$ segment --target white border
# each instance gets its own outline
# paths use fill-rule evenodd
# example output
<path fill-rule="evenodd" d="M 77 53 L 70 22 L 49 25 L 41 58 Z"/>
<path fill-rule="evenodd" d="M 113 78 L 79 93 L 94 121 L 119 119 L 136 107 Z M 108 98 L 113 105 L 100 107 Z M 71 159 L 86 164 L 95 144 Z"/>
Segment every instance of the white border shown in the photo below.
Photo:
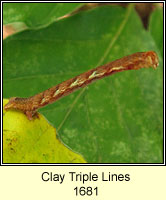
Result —
<path fill-rule="evenodd" d="M 164 14 L 163 12 L 164 18 L 164 57 L 163 74 L 164 72 L 163 79 L 164 95 L 163 99 L 164 99 L 164 136 L 163 140 L 164 146 L 163 152 L 164 150 L 164 163 L 162 164 L 110 164 L 112 163 L 104 164 L 97 163 L 91 164 L 68 164 L 69 163 L 63 164 L 57 164 L 59 163 L 51 164 L 3 164 L 2 157 L 2 138 L 3 130 L 2 132 L 3 106 L 3 96 L 2 91 L 3 91 L 2 87 L 3 81 L 2 69 L 3 67 L 2 56 L 2 52 L 3 34 L 3 30 L 2 25 L 3 27 L 2 16 L 3 12 L 2 11 L 3 7 L 3 3 L 18 3 L 16 2 L 22 3 L 37 2 L 35 3 L 41 2 L 42 3 L 53 2 L 58 3 L 59 1 L 1 1 L 1 163 L 0 165 L 3 166 L 164 166 L 165 164 L 165 1 L 128 1 L 131 3 L 163 3 L 163 8 Z M 114 1 L 116 2 L 108 1 L 94 1 L 96 2 L 90 1 L 60 1 L 61 4 L 62 3 L 66 3 L 64 2 L 71 3 L 113 3 L 128 3 L 125 1 Z"/>

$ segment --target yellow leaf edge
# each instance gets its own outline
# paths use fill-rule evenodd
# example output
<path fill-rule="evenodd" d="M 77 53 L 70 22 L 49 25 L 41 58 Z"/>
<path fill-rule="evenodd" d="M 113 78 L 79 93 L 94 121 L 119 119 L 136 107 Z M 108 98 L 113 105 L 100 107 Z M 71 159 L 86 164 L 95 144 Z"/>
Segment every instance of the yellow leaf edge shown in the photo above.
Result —
<path fill-rule="evenodd" d="M 73 151 L 63 144 L 56 136 L 56 129 L 48 122 L 44 116 L 39 113 L 38 117 L 32 120 L 28 120 L 25 114 L 19 111 L 13 110 L 9 110 L 7 111 L 3 109 L 3 163 L 87 163 L 83 156 Z M 3 99 L 3 107 L 8 103 L 9 99 Z"/>

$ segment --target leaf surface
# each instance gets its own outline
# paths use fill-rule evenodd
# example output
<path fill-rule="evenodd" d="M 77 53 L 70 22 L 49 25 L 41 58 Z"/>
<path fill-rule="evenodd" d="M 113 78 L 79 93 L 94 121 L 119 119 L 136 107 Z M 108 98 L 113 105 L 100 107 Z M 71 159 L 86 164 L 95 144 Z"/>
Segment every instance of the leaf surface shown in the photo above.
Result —
<path fill-rule="evenodd" d="M 4 3 L 3 6 L 3 25 L 19 22 L 25 23 L 27 27 L 31 28 L 35 28 L 47 25 L 61 17 L 72 12 L 73 11 L 83 5 L 82 3 Z"/>
<path fill-rule="evenodd" d="M 3 163 L 83 163 L 87 162 L 79 154 L 75 153 L 62 144 L 56 135 L 56 131 L 54 127 L 52 127 L 42 115 L 40 115 L 30 122 L 23 113 L 12 110 L 8 112 L 4 111 L 3 126 Z M 3 103 L 5 104 L 9 101 L 5 99 Z"/>
<path fill-rule="evenodd" d="M 157 9 L 153 12 L 152 12 L 149 25 L 149 30 L 156 43 L 156 46 L 157 44 L 159 50 L 161 51 L 161 55 L 163 55 L 163 10 L 160 8 Z"/>
<path fill-rule="evenodd" d="M 133 53 L 135 52 L 153 50 L 157 52 L 160 60 L 160 64 L 157 70 L 149 69 L 122 72 L 103 79 L 60 100 L 55 103 L 39 110 L 57 129 L 60 138 L 66 144 L 75 151 L 83 155 L 88 162 L 93 163 L 158 163 L 162 162 L 162 127 L 163 123 L 162 108 L 163 103 L 162 96 L 162 58 L 155 41 L 149 32 L 144 29 L 139 18 L 131 6 L 127 9 L 119 7 L 104 6 L 80 13 L 52 24 L 45 28 L 38 30 L 25 31 L 10 37 L 5 40 L 3 49 L 4 63 L 3 78 L 4 76 L 4 97 L 8 98 L 12 96 L 28 97 L 43 91 L 63 81 L 73 77 L 92 68 Z"/>

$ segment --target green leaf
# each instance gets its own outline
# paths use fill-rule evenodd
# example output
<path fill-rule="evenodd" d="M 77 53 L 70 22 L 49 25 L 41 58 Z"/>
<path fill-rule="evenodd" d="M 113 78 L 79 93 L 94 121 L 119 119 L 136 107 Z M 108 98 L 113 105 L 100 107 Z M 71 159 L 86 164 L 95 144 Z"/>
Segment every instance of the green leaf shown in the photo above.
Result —
<path fill-rule="evenodd" d="M 122 72 L 103 79 L 60 100 L 51 105 L 39 110 L 57 129 L 59 136 L 65 144 L 75 151 L 83 155 L 88 162 L 93 163 L 162 163 L 162 134 L 163 118 L 162 107 L 163 103 L 162 96 L 162 58 L 157 46 L 150 33 L 144 29 L 140 20 L 132 6 L 127 9 L 119 7 L 104 6 L 77 14 L 71 17 L 56 22 L 45 28 L 38 30 L 25 31 L 10 37 L 5 40 L 3 49 L 4 63 L 3 75 L 4 79 L 3 85 L 4 97 L 8 98 L 14 96 L 27 97 L 38 93 L 61 82 L 77 75 L 90 69 L 124 56 L 131 54 L 135 52 L 153 50 L 157 52 L 159 56 L 160 64 L 157 70 L 149 69 Z"/>
<path fill-rule="evenodd" d="M 73 11 L 83 5 L 82 3 L 4 3 L 3 6 L 3 23 L 4 25 L 18 22 L 22 22 L 26 24 L 28 28 L 35 28 L 47 25 L 51 23 L 61 17 L 72 12 Z"/>
<path fill-rule="evenodd" d="M 80 155 L 73 152 L 61 143 L 57 137 L 55 128 L 52 127 L 42 115 L 38 115 L 33 121 L 29 121 L 23 113 L 12 110 L 8 112 L 4 111 L 3 126 L 3 162 L 6 163 L 87 163 Z M 9 101 L 5 99 L 3 102 L 4 105 Z"/>
<path fill-rule="evenodd" d="M 157 9 L 153 12 L 152 12 L 149 25 L 149 30 L 156 43 L 157 46 L 161 53 L 162 56 L 163 54 L 163 12 L 162 8 L 159 8 Z"/>

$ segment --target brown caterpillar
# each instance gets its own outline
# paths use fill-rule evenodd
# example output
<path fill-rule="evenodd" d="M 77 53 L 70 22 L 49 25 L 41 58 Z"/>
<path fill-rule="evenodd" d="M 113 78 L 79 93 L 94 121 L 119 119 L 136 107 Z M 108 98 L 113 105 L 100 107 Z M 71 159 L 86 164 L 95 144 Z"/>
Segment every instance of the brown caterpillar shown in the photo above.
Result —
<path fill-rule="evenodd" d="M 135 53 L 133 54 L 111 62 L 107 64 L 100 66 L 94 69 L 92 69 L 77 76 L 61 83 L 40 93 L 35 95 L 28 98 L 24 98 L 14 97 L 10 98 L 9 102 L 4 107 L 6 110 L 11 109 L 15 109 L 23 111 L 25 113 L 29 120 L 33 119 L 33 117 L 39 108 L 40 108 L 47 105 L 52 103 L 65 96 L 71 93 L 80 88 L 82 88 L 86 86 L 94 81 L 110 75 L 114 73 L 119 72 L 126 70 L 135 70 L 143 68 L 153 67 L 155 69 L 158 65 L 158 59 L 157 54 L 153 51 L 149 51 L 147 52 L 141 52 Z"/>

